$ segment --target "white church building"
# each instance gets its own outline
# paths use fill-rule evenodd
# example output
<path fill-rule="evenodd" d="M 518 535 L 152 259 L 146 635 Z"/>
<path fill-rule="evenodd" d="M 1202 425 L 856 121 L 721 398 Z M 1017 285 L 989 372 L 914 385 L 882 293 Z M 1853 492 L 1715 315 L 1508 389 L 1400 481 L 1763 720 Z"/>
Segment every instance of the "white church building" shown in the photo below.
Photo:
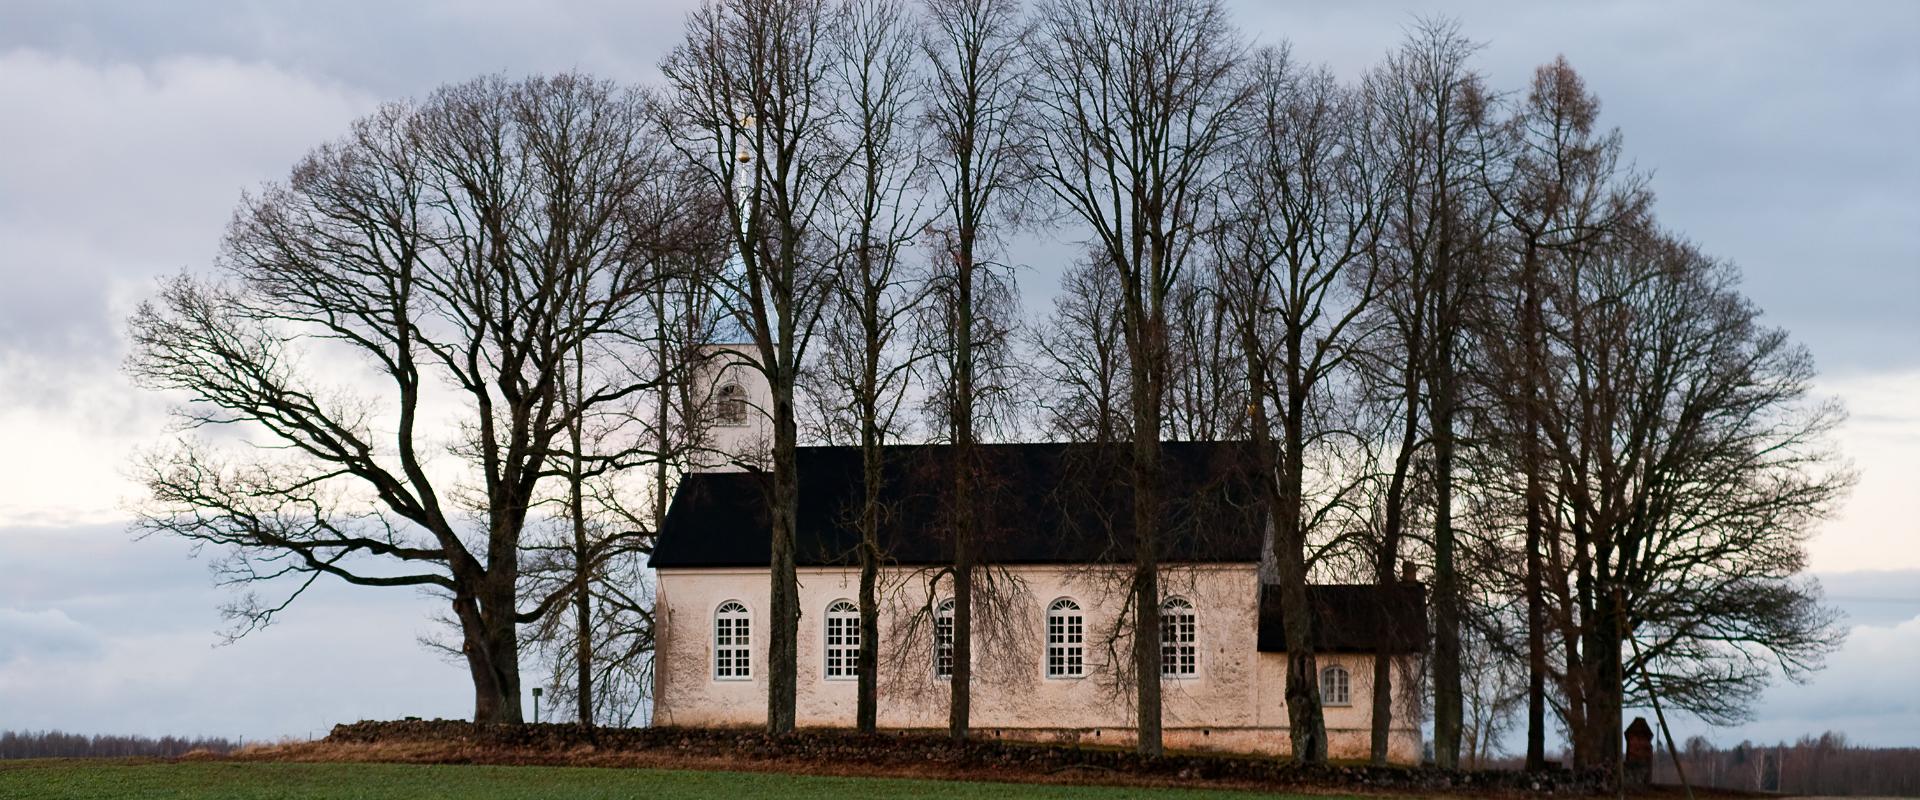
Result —
<path fill-rule="evenodd" d="M 976 590 L 971 725 L 981 737 L 1123 746 L 1133 744 L 1132 664 L 1124 617 L 1133 538 L 1124 448 L 1045 443 L 977 447 L 981 497 L 977 540 L 988 566 Z M 1287 666 L 1279 594 L 1261 578 L 1265 515 L 1236 443 L 1168 443 L 1164 449 L 1161 670 L 1164 740 L 1169 750 L 1282 755 L 1289 751 L 1284 690 Z M 766 712 L 770 539 L 769 474 L 739 467 L 753 458 L 721 459 L 683 478 L 663 523 L 651 564 L 657 570 L 655 724 L 709 727 L 764 725 Z M 877 718 L 883 729 L 945 730 L 953 658 L 947 509 L 953 462 L 944 446 L 891 446 L 886 462 Z M 859 572 L 852 512 L 863 492 L 858 448 L 807 447 L 799 453 L 800 504 L 796 548 L 800 588 L 797 725 L 849 728 L 855 724 Z M 1371 751 L 1373 657 L 1387 652 L 1396 666 L 1389 750 L 1394 761 L 1416 763 L 1422 750 L 1417 692 L 1408 691 L 1426 640 L 1424 587 L 1406 581 L 1390 585 L 1320 585 L 1309 588 L 1331 757 L 1361 760 Z M 723 368 L 714 384 L 720 425 L 715 448 L 747 455 L 764 446 L 766 394 L 756 371 L 740 365 Z"/>

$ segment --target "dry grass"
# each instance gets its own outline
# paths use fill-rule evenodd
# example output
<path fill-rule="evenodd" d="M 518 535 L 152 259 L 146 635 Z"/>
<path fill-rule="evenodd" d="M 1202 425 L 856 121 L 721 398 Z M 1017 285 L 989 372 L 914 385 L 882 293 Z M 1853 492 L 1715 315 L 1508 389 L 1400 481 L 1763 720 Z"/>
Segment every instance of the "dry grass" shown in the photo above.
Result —
<path fill-rule="evenodd" d="M 600 767 L 739 772 L 837 777 L 864 777 L 1077 786 L 1111 786 L 1168 789 L 1213 789 L 1272 792 L 1273 786 L 1244 782 L 1133 775 L 1102 770 L 1074 769 L 1047 772 L 998 768 L 991 770 L 971 769 L 930 762 L 907 766 L 794 759 L 731 758 L 652 751 L 621 751 L 582 746 L 563 751 L 506 748 L 459 742 L 410 742 L 342 743 L 311 741 L 247 746 L 230 760 L 320 763 L 482 764 L 490 765 Z M 1290 793 L 1319 796 L 1411 796 L 1338 792 L 1310 787 L 1288 787 Z"/>
<path fill-rule="evenodd" d="M 565 750 L 509 748 L 458 741 L 394 741 L 367 743 L 287 740 L 273 744 L 251 744 L 231 756 L 213 758 L 226 760 L 303 763 L 374 763 L 592 767 L 735 772 L 849 778 L 886 778 L 1075 786 L 1101 786 L 1164 789 L 1202 789 L 1272 793 L 1273 785 L 1242 781 L 1139 775 L 1096 769 L 1069 769 L 1054 771 L 964 768 L 935 762 L 901 765 L 781 758 L 722 757 L 651 750 L 603 750 L 586 744 Z M 1521 791 L 1488 795 L 1481 791 L 1452 793 L 1336 790 L 1327 787 L 1285 786 L 1290 794 L 1326 797 L 1495 797 L 1518 798 L 1535 796 Z M 1749 793 L 1695 789 L 1699 800 L 1729 800 L 1754 797 Z M 1647 798 L 1685 797 L 1678 787 L 1659 787 L 1629 796 Z"/>

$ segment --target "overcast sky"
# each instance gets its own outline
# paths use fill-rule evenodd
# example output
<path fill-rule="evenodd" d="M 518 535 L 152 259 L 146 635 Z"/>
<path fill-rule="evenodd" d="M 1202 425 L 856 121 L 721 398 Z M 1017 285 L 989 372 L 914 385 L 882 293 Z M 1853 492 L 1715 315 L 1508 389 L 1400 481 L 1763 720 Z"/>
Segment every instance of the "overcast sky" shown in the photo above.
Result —
<path fill-rule="evenodd" d="M 381 103 L 484 73 L 522 74 L 577 69 L 624 81 L 654 81 L 657 61 L 679 35 L 686 2 L 99 2 L 0 2 L 0 440 L 10 451 L 0 462 L 0 728 L 267 736 L 320 734 L 332 722 L 364 717 L 463 716 L 471 710 L 465 672 L 416 645 L 434 607 L 408 591 L 324 586 L 269 630 L 217 648 L 221 593 L 179 542 L 131 539 L 123 527 L 136 490 L 123 476 L 132 451 L 161 439 L 165 403 L 131 388 L 119 372 L 125 315 L 168 273 L 208 267 L 241 191 L 283 177 L 297 158 Z M 1920 745 L 1920 533 L 1920 78 L 1920 3 L 1889 2 L 1753 3 L 1237 3 L 1238 19 L 1249 40 L 1292 43 L 1295 55 L 1351 80 L 1397 43 L 1415 14 L 1451 14 L 1485 47 L 1478 63 L 1497 89 L 1519 90 L 1534 66 L 1564 53 L 1603 100 L 1602 123 L 1622 128 L 1631 158 L 1653 174 L 1663 222 L 1744 269 L 1748 294 L 1813 352 L 1823 370 L 1819 388 L 1852 410 L 1838 442 L 1861 475 L 1857 491 L 1811 543 L 1812 566 L 1848 617 L 1849 643 L 1811 684 L 1771 689 L 1748 726 L 1710 734 L 1717 740 L 1771 739 L 1836 728 L 1865 743 Z M 1014 254 L 1031 308 L 1051 292 L 1065 243 L 1043 239 Z"/>

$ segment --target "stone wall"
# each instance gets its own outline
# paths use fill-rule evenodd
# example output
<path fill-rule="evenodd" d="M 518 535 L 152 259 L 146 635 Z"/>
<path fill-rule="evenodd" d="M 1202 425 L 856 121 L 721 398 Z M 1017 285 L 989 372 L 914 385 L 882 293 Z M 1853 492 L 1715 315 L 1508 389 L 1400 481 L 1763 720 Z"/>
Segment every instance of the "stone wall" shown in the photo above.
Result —
<path fill-rule="evenodd" d="M 997 779 L 1078 771 L 1151 779 L 1261 786 L 1275 790 L 1305 788 L 1356 791 L 1452 792 L 1468 796 L 1502 793 L 1598 795 L 1609 791 L 1611 778 L 1604 771 L 1585 773 L 1557 770 L 1538 773 L 1449 771 L 1431 767 L 1330 765 L 1308 767 L 1273 758 L 1188 754 L 1150 758 L 1116 747 L 1029 744 L 978 739 L 958 744 L 940 735 L 902 732 L 868 735 L 838 730 L 805 730 L 777 738 L 759 731 L 711 728 L 602 728 L 589 732 L 574 724 L 479 726 L 464 721 L 412 720 L 391 722 L 369 721 L 335 726 L 326 742 L 346 744 L 449 742 L 501 749 L 519 755 L 535 752 L 561 753 L 590 745 L 596 752 L 627 751 L 699 757 L 901 768 L 925 765 L 998 771 Z"/>

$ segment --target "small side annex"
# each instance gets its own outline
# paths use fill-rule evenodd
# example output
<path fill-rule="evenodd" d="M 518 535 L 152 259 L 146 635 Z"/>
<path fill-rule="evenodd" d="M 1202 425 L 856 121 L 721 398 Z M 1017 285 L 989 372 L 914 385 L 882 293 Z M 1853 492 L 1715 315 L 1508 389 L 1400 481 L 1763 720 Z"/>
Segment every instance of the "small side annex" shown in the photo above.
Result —
<path fill-rule="evenodd" d="M 1007 444 L 976 447 L 981 492 L 976 539 L 990 566 L 976 582 L 972 726 L 981 736 L 1125 746 L 1134 740 L 1126 587 L 1134 547 L 1125 448 L 1059 444 Z M 1169 749 L 1282 755 L 1289 751 L 1284 690 L 1287 664 L 1279 593 L 1261 581 L 1265 515 L 1236 443 L 1167 443 L 1163 458 L 1161 674 L 1165 741 Z M 663 725 L 756 726 L 765 724 L 770 544 L 767 474 L 717 470 L 686 475 L 673 499 L 651 563 L 657 571 L 655 720 Z M 952 662 L 951 540 L 944 506 L 953 466 L 944 446 L 894 446 L 885 462 L 878 660 L 879 725 L 886 729 L 945 729 Z M 859 582 L 854 515 L 864 494 L 857 448 L 801 448 L 796 553 L 800 586 L 797 722 L 802 728 L 854 726 Z M 1416 582 L 1310 586 L 1321 688 L 1333 758 L 1366 758 L 1371 744 L 1373 656 L 1390 654 L 1396 675 L 1389 750 L 1394 761 L 1414 763 L 1421 754 L 1417 692 L 1406 691 L 1426 640 L 1424 588 Z"/>

